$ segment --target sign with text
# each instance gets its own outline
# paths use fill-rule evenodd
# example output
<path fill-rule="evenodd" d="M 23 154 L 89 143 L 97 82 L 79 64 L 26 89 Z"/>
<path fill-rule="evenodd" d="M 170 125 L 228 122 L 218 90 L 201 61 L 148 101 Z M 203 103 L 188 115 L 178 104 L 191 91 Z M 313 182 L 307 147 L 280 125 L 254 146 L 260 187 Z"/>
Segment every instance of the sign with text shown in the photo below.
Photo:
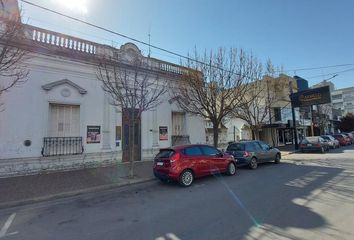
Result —
<path fill-rule="evenodd" d="M 168 140 L 168 127 L 166 126 L 160 126 L 159 129 L 159 140 L 165 141 L 163 140 Z"/>
<path fill-rule="evenodd" d="M 329 103 L 331 103 L 331 96 L 329 86 L 325 86 L 325 87 L 316 88 L 298 92 L 296 93 L 291 94 L 290 99 L 291 97 L 292 107 L 302 107 L 315 105 L 319 105 Z"/>
<path fill-rule="evenodd" d="M 101 133 L 101 127 L 99 126 L 87 126 L 87 143 L 89 144 L 96 143 L 100 143 Z"/>

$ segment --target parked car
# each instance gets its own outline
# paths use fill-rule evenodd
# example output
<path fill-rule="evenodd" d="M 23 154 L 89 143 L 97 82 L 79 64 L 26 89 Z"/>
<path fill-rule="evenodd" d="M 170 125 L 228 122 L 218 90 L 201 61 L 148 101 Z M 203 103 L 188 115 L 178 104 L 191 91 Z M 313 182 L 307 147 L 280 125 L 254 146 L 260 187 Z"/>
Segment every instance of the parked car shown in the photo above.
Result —
<path fill-rule="evenodd" d="M 341 146 L 345 146 L 350 145 L 350 141 L 351 142 L 349 138 L 350 137 L 345 136 L 347 135 L 341 134 L 333 134 L 335 135 L 331 135 L 337 140 L 338 140 Z"/>
<path fill-rule="evenodd" d="M 328 147 L 328 146 L 327 142 L 321 137 L 319 136 L 315 136 L 311 137 L 306 137 L 301 141 L 300 146 L 300 151 L 303 152 L 315 152 L 313 151 L 324 153 Z"/>
<path fill-rule="evenodd" d="M 228 175 L 234 175 L 236 172 L 236 161 L 233 156 L 223 152 L 211 146 L 205 145 L 185 145 L 165 149 L 161 149 L 154 159 L 154 165 L 153 170 L 155 177 L 163 181 L 169 180 L 178 182 L 183 186 L 187 187 L 193 184 L 194 179 L 200 177 L 216 173 L 225 173 Z"/>
<path fill-rule="evenodd" d="M 343 134 L 349 138 L 350 140 L 350 144 L 353 144 L 354 142 L 354 135 L 351 133 L 341 133 Z"/>
<path fill-rule="evenodd" d="M 329 148 L 334 149 L 340 147 L 339 141 L 335 139 L 335 138 L 330 135 L 322 135 L 321 137 L 325 140 L 326 140 L 329 147 Z"/>
<path fill-rule="evenodd" d="M 229 144 L 227 148 L 226 152 L 234 156 L 235 160 L 236 158 L 238 166 L 247 165 L 252 169 L 256 169 L 259 163 L 273 161 L 276 163 L 279 163 L 281 159 L 281 152 L 276 148 L 270 146 L 261 141 L 243 141 L 241 142 L 237 142 Z"/>

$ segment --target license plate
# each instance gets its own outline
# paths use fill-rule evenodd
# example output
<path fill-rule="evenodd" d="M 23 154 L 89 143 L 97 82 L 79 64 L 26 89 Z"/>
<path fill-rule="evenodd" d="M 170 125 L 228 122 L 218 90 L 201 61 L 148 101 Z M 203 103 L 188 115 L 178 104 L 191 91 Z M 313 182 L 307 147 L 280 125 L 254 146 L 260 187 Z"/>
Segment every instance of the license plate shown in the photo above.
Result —
<path fill-rule="evenodd" d="M 307 146 L 312 146 L 312 144 L 307 144 Z"/>
<path fill-rule="evenodd" d="M 155 165 L 159 166 L 163 166 L 163 162 L 157 162 L 157 164 Z"/>

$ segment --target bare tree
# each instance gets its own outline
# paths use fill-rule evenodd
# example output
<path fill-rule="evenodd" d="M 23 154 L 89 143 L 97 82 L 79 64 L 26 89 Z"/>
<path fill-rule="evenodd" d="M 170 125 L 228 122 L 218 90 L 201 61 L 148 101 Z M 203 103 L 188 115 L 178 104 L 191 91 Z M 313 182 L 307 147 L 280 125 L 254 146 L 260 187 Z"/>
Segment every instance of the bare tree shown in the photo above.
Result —
<path fill-rule="evenodd" d="M 190 70 L 186 70 L 179 81 L 175 82 L 172 93 L 181 109 L 188 113 L 200 116 L 212 123 L 213 127 L 213 142 L 215 147 L 218 147 L 219 135 L 219 128 L 222 122 L 226 120 L 236 108 L 240 107 L 242 100 L 246 93 L 247 86 L 252 80 L 251 72 L 254 67 L 254 56 L 246 54 L 243 50 L 232 49 L 226 50 L 221 48 L 216 52 L 207 53 L 206 50 L 201 56 L 195 49 L 193 57 L 184 64 Z"/>
<path fill-rule="evenodd" d="M 250 86 L 248 92 L 247 96 L 241 100 L 243 103 L 239 108 L 235 109 L 235 113 L 234 116 L 243 120 L 248 123 L 252 131 L 252 139 L 259 139 L 258 133 L 265 121 L 267 120 L 269 112 L 267 95 L 265 95 L 266 91 L 266 83 L 262 80 L 257 80 Z"/>
<path fill-rule="evenodd" d="M 24 83 L 27 79 L 29 71 L 24 63 L 28 56 L 28 52 L 24 46 L 24 44 L 26 41 L 23 28 L 20 17 L 15 19 L 3 18 L 0 17 L 0 96 L 5 92 L 18 85 Z M 3 7 L 0 3 L 0 9 Z"/>
<path fill-rule="evenodd" d="M 315 119 L 317 125 L 319 130 L 319 134 L 322 135 L 326 134 L 326 130 L 328 127 L 330 123 L 330 119 L 332 118 L 332 113 L 333 109 L 331 104 L 324 104 L 322 105 L 318 105 L 317 108 Z"/>
<path fill-rule="evenodd" d="M 270 125 L 275 121 L 275 117 L 271 109 L 279 102 L 286 101 L 285 96 L 287 97 L 290 94 L 283 92 L 288 90 L 288 80 L 281 77 L 275 77 L 275 69 L 270 60 L 267 61 L 265 73 L 263 70 L 262 64 L 254 60 L 256 67 L 252 68 L 251 76 L 256 80 L 247 86 L 247 95 L 241 99 L 242 103 L 239 108 L 235 109 L 233 116 L 241 119 L 248 123 L 252 131 L 252 139 L 259 139 L 259 132 L 265 123 L 269 122 Z M 274 146 L 275 144 L 275 135 L 271 128 L 271 137 Z"/>
<path fill-rule="evenodd" d="M 130 147 L 130 176 L 134 177 L 134 164 L 136 153 L 136 149 L 134 149 L 135 137 L 135 125 L 140 118 L 143 112 L 153 109 L 162 103 L 162 96 L 167 92 L 166 81 L 160 77 L 159 71 L 150 67 L 149 66 L 149 59 L 142 60 L 137 57 L 128 65 L 123 63 L 117 59 L 103 59 L 98 66 L 97 77 L 102 83 L 102 88 L 110 97 L 110 103 L 118 108 L 120 112 L 128 113 L 130 117 L 130 137 L 131 141 L 129 141 Z"/>

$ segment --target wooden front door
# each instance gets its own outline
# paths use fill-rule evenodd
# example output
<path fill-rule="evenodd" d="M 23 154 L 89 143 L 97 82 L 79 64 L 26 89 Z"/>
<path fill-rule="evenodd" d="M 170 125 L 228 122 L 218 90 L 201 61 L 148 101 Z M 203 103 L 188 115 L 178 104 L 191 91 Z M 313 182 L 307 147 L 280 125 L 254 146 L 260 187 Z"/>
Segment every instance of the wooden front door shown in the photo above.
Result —
<path fill-rule="evenodd" d="M 129 162 L 130 160 L 131 155 L 133 155 L 134 159 L 134 161 L 140 161 L 141 159 L 141 121 L 140 117 L 139 119 L 135 117 L 134 136 L 134 144 L 133 141 L 133 118 L 132 109 L 124 109 L 122 112 L 122 119 L 123 135 L 122 142 L 123 158 L 123 162 Z M 137 116 L 139 110 L 135 110 L 134 116 Z"/>

